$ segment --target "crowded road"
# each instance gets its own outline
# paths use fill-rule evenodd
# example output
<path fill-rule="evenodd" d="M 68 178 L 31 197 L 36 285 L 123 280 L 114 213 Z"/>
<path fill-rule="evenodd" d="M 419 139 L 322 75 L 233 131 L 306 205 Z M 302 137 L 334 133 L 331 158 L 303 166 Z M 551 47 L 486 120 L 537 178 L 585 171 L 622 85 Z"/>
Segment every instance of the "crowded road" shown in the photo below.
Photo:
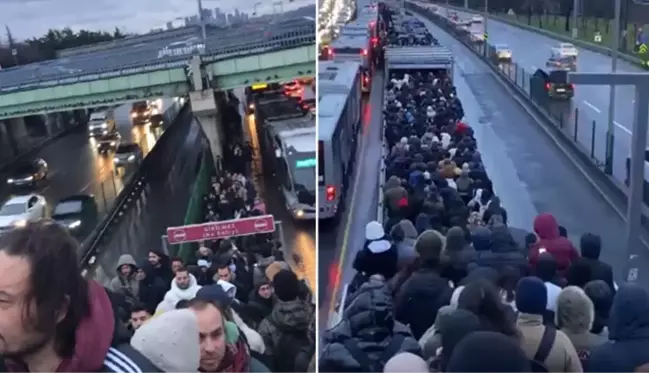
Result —
<path fill-rule="evenodd" d="M 490 44 L 506 44 L 511 49 L 514 61 L 528 73 L 532 74 L 539 68 L 545 69 L 546 63 L 550 56 L 551 48 L 557 46 L 561 41 L 494 20 L 490 18 L 487 23 L 487 28 Z M 585 147 L 590 147 L 592 121 L 596 122 L 595 157 L 601 161 L 605 160 L 605 149 L 610 88 L 606 86 L 576 86 L 575 93 L 570 109 L 570 114 L 566 114 L 566 123 L 572 126 L 574 122 L 574 109 L 579 108 L 579 140 Z M 625 174 L 624 161 L 629 154 L 632 129 L 635 97 L 634 88 L 630 86 L 621 86 L 616 88 L 616 99 L 614 119 L 615 148 L 614 159 L 614 175 L 618 180 L 623 181 Z M 576 48 L 580 51 L 577 63 L 577 72 L 611 72 L 611 57 L 582 48 Z M 644 72 L 641 68 L 619 58 L 618 63 L 618 72 Z M 457 12 L 460 19 L 467 20 L 473 15 L 469 13 Z M 446 15 L 446 10 L 442 6 L 439 11 L 442 15 Z M 478 32 L 475 24 L 472 31 Z"/>
<path fill-rule="evenodd" d="M 49 205 L 53 206 L 58 200 L 72 195 L 83 194 L 94 195 L 97 202 L 101 217 L 111 206 L 113 201 L 123 187 L 124 172 L 115 175 L 111 156 L 102 156 L 97 152 L 95 140 L 89 137 L 84 124 L 81 129 L 57 140 L 40 151 L 35 156 L 43 159 L 49 164 L 48 181 L 43 186 L 37 187 L 32 191 L 42 194 L 47 200 Z M 152 132 L 147 125 L 141 126 L 133 126 L 130 119 L 130 104 L 125 104 L 115 110 L 116 126 L 122 137 L 122 142 L 134 142 L 139 144 L 146 155 L 162 133 L 158 131 Z M 3 182 L 0 188 L 0 197 L 3 201 L 11 195 L 20 194 L 28 191 L 11 189 Z M 174 101 L 163 99 L 162 110 L 166 109 Z M 6 175 L 2 175 L 2 180 L 6 179 Z"/>
<path fill-rule="evenodd" d="M 316 258 L 315 221 L 296 221 L 287 213 L 280 190 L 270 175 L 263 173 L 256 121 L 254 115 L 246 115 L 242 104 L 240 110 L 244 119 L 244 132 L 250 142 L 252 149 L 252 170 L 255 186 L 266 205 L 268 213 L 274 215 L 276 222 L 280 220 L 286 246 L 283 250 L 287 259 L 291 264 L 294 271 L 299 277 L 307 279 L 310 286 L 315 292 L 316 276 Z M 242 103 L 246 102 L 241 91 L 237 95 Z"/>
<path fill-rule="evenodd" d="M 510 227 L 520 230 L 531 231 L 533 220 L 538 213 L 547 212 L 554 214 L 558 221 L 568 229 L 570 239 L 578 245 L 578 239 L 585 231 L 601 235 L 603 244 L 601 259 L 612 265 L 618 282 L 625 276 L 627 257 L 625 252 L 619 252 L 624 242 L 625 223 L 617 212 L 601 198 L 592 186 L 558 150 L 555 145 L 494 76 L 481 60 L 459 42 L 430 23 L 426 22 L 429 29 L 441 44 L 452 50 L 456 63 L 454 82 L 464 107 L 466 122 L 473 127 L 483 161 L 496 191 L 508 212 Z M 364 225 L 375 217 L 377 204 L 377 189 L 370 181 L 353 184 L 362 191 L 355 193 L 345 221 L 329 234 L 321 230 L 320 247 L 321 273 L 326 273 L 332 264 L 339 264 L 342 269 L 342 284 L 349 283 L 355 273 L 351 267 L 355 254 L 364 244 Z M 375 79 L 372 89 L 370 105 L 372 112 L 369 118 L 364 118 L 365 128 L 356 169 L 361 171 L 360 180 L 375 180 L 377 170 L 381 113 L 383 99 L 379 79 Z M 640 283 L 647 287 L 646 274 L 649 270 L 649 253 L 645 247 L 637 252 L 636 263 L 639 267 Z M 332 308 L 329 300 L 320 309 L 328 312 Z M 329 283 L 327 291 L 333 288 L 340 291 L 342 287 Z M 335 246 L 326 242 L 336 242 Z"/>

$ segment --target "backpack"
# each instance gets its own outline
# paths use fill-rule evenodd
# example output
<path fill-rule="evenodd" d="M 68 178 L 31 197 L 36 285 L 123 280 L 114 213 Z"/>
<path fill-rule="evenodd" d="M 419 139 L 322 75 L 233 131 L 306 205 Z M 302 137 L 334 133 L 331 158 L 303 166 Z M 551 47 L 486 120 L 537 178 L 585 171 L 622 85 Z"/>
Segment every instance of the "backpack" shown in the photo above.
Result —
<path fill-rule="evenodd" d="M 387 361 L 399 352 L 406 337 L 401 334 L 394 334 L 390 343 L 383 351 L 378 359 L 373 360 L 368 357 L 366 353 L 359 348 L 354 340 L 350 338 L 346 340 L 342 343 L 351 355 L 361 366 L 360 371 L 373 372 L 382 372 Z"/>
<path fill-rule="evenodd" d="M 552 347 L 554 343 L 556 336 L 556 330 L 554 327 L 546 325 L 543 334 L 540 344 L 534 358 L 530 360 L 531 370 L 533 372 L 550 372 L 550 371 L 545 362 L 550 353 Z"/>
<path fill-rule="evenodd" d="M 314 345 L 309 338 L 307 330 L 281 330 L 281 334 L 274 351 L 274 357 L 275 367 L 274 372 L 306 372 L 312 357 L 315 351 Z"/>

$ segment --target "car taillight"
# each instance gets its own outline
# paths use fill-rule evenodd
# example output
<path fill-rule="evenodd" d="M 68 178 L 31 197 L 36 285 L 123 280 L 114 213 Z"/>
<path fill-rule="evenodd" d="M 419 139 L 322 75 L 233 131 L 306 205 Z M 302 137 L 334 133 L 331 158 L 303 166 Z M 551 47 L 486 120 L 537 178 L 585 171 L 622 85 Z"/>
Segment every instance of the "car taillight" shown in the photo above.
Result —
<path fill-rule="evenodd" d="M 574 84 L 571 83 L 570 85 L 570 89 L 573 90 L 574 90 L 575 87 Z"/>
<path fill-rule="evenodd" d="M 368 53 L 366 49 L 363 49 L 362 51 L 362 55 L 365 56 L 367 56 Z"/>
<path fill-rule="evenodd" d="M 546 83 L 545 88 L 546 90 L 550 90 L 551 89 L 551 85 L 550 83 Z"/>
<path fill-rule="evenodd" d="M 335 200 L 336 196 L 336 188 L 333 186 L 327 186 L 326 189 L 326 199 L 327 201 L 331 201 Z"/>

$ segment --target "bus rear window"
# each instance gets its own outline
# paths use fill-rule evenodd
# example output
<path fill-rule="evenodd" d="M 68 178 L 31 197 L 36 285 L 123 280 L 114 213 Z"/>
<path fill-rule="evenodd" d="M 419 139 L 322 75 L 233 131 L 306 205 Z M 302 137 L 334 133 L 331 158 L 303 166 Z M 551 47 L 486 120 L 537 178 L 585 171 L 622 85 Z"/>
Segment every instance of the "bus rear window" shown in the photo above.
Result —
<path fill-rule="evenodd" d="M 360 55 L 362 52 L 363 51 L 359 48 L 354 48 L 348 47 L 346 48 L 335 48 L 333 52 L 335 53 L 333 54 L 348 54 L 346 55 L 353 54 Z"/>
<path fill-rule="evenodd" d="M 318 151 L 317 155 L 318 163 L 318 185 L 324 185 L 325 183 L 325 176 L 324 178 L 325 172 L 324 150 L 324 146 L 323 141 L 318 141 Z"/>

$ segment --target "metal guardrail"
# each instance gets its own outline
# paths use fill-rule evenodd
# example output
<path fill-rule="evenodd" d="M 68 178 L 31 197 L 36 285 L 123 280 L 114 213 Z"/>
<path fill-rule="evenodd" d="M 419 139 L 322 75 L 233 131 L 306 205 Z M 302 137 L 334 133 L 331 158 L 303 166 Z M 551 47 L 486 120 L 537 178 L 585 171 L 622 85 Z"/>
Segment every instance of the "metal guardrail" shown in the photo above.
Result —
<path fill-rule="evenodd" d="M 0 73 L 0 93 L 12 93 L 17 91 L 43 87 L 49 87 L 86 81 L 91 81 L 111 77 L 131 75 L 140 73 L 186 66 L 192 56 L 191 55 L 157 58 L 157 47 L 150 50 L 134 50 L 132 54 L 145 55 L 147 59 L 127 64 L 88 71 L 83 71 L 77 75 L 62 72 L 58 75 L 52 75 L 45 77 L 37 77 L 8 86 L 2 87 L 2 81 L 12 80 L 8 77 Z M 236 44 L 223 46 L 224 42 L 210 41 L 205 48 L 204 59 L 209 62 L 223 60 L 258 53 L 277 51 L 308 45 L 315 43 L 315 27 L 301 27 L 297 29 L 288 29 L 278 37 L 266 37 L 257 33 L 261 38 L 244 44 Z M 152 59 L 150 54 L 155 49 L 156 57 Z M 127 57 L 120 55 L 120 61 Z M 18 70 L 13 72 L 18 76 Z M 239 39 L 244 36 L 238 35 Z"/>
<path fill-rule="evenodd" d="M 115 221 L 124 214 L 129 207 L 129 202 L 136 198 L 146 185 L 146 175 L 149 167 L 155 164 L 160 154 L 179 129 L 176 123 L 171 123 L 169 127 L 163 134 L 150 152 L 144 159 L 142 163 L 128 181 L 113 203 L 112 207 L 105 217 L 82 243 L 79 255 L 80 259 L 80 268 L 82 268 L 82 275 L 85 276 L 94 264 L 99 253 L 99 247 Z M 179 112 L 174 122 L 181 122 L 192 115 L 190 104 L 186 103 Z"/>

